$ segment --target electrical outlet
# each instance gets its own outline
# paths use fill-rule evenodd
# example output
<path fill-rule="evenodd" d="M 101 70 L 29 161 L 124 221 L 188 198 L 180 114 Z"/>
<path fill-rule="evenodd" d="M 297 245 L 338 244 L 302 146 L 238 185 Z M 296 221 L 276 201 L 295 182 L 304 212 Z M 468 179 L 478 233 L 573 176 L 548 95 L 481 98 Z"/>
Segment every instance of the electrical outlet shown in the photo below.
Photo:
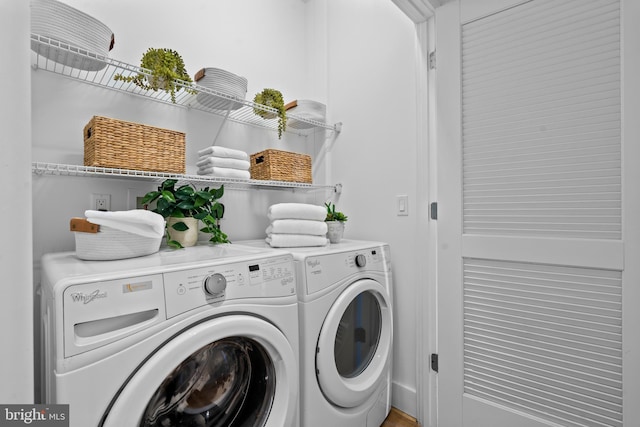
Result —
<path fill-rule="evenodd" d="M 95 193 L 91 195 L 91 210 L 109 211 L 110 207 L 111 195 L 109 194 L 95 194 Z"/>

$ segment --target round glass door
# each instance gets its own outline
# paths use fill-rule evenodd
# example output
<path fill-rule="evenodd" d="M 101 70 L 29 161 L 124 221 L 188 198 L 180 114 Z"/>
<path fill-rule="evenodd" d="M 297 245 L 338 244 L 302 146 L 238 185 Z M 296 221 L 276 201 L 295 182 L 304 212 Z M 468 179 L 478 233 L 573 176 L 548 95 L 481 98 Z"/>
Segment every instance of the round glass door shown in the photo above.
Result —
<path fill-rule="evenodd" d="M 141 363 L 111 402 L 100 423 L 100 427 L 136 426 L 141 427 L 188 426 L 225 427 L 280 427 L 296 424 L 298 395 L 298 371 L 297 354 L 285 335 L 275 326 L 256 317 L 244 315 L 226 315 L 204 321 L 172 337 Z"/>
<path fill-rule="evenodd" d="M 320 333 L 316 355 L 316 363 L 318 382 L 325 396 L 335 405 L 348 408 L 360 405 L 372 395 L 387 374 L 392 341 L 392 316 L 389 296 L 382 284 L 369 279 L 362 279 L 352 284 L 337 298 L 326 317 Z"/>
<path fill-rule="evenodd" d="M 193 354 L 174 369 L 158 388 L 146 408 L 139 427 L 190 426 L 222 427 L 233 426 L 264 426 L 266 422 L 273 399 L 275 384 L 275 377 L 272 362 L 263 347 L 255 341 L 240 337 L 229 337 L 207 345 Z"/>
<path fill-rule="evenodd" d="M 346 308 L 340 320 L 335 338 L 334 355 L 337 371 L 343 378 L 352 378 L 358 376 L 370 363 L 378 346 L 381 330 L 381 309 L 377 299 L 370 291 L 365 291 L 356 296 Z"/>

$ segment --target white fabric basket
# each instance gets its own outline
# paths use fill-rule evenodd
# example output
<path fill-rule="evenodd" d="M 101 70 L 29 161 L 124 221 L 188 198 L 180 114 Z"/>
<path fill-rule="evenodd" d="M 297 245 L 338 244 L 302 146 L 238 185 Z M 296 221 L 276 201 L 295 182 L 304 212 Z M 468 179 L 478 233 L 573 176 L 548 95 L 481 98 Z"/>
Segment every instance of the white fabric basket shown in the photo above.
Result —
<path fill-rule="evenodd" d="M 35 34 L 49 38 L 54 44 L 59 44 L 61 48 L 53 46 L 40 44 L 32 40 L 31 48 L 39 54 L 64 65 L 88 71 L 98 71 L 106 66 L 106 62 L 99 59 L 106 58 L 113 45 L 113 33 L 105 24 L 85 13 L 57 0 L 31 0 L 31 32 Z"/>
<path fill-rule="evenodd" d="M 157 237 L 146 237 L 101 225 L 98 233 L 75 232 L 76 256 L 81 259 L 86 260 L 111 260 L 131 258 L 158 253 L 163 236 Z"/>

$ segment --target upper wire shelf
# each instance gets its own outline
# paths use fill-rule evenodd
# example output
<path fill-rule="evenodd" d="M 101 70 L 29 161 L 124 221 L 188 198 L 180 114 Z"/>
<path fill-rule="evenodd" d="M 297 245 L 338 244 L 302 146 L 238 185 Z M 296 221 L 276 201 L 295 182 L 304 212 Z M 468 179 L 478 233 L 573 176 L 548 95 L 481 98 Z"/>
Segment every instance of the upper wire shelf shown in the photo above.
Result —
<path fill-rule="evenodd" d="M 277 111 L 275 109 L 232 96 L 192 83 L 176 80 L 176 86 L 181 89 L 175 95 L 175 103 L 171 100 L 171 95 L 163 91 L 146 90 L 137 86 L 133 83 L 114 79 L 114 75 L 131 76 L 140 74 L 151 75 L 148 70 L 107 57 L 95 54 L 37 34 L 31 34 L 32 51 L 39 52 L 48 49 L 55 50 L 56 61 L 35 53 L 34 69 L 42 69 L 93 85 L 144 97 L 155 101 L 198 110 L 223 117 L 228 120 L 271 130 L 278 130 Z M 305 135 L 321 128 L 335 132 L 341 131 L 341 122 L 333 125 L 299 116 L 287 112 L 287 132 Z M 64 64 L 73 64 L 83 60 L 99 64 L 99 71 L 88 71 Z M 205 106 L 198 102 L 193 92 L 211 94 Z M 254 109 L 272 113 L 274 118 L 265 119 L 255 114 Z M 186 89 L 190 89 L 190 94 Z M 103 68 L 102 63 L 106 64 Z"/>
<path fill-rule="evenodd" d="M 32 174 L 41 175 L 88 177 L 113 178 L 142 180 L 154 182 L 160 182 L 166 179 L 174 179 L 191 183 L 208 184 L 222 184 L 229 188 L 250 188 L 297 189 L 307 191 L 324 191 L 341 192 L 341 184 L 331 185 L 321 185 L 295 182 L 260 180 L 246 180 L 199 175 L 181 174 L 100 167 L 62 164 L 42 162 L 32 162 Z"/>

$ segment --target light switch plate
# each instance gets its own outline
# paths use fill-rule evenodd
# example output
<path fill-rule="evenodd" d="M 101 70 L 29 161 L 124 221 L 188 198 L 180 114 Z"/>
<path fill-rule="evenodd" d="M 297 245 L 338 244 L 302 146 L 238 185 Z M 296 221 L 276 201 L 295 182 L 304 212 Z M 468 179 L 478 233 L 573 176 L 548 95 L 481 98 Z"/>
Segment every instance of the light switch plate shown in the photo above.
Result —
<path fill-rule="evenodd" d="M 396 197 L 397 203 L 396 201 L 397 211 L 397 216 L 408 216 L 409 214 L 408 195 L 397 195 Z"/>

